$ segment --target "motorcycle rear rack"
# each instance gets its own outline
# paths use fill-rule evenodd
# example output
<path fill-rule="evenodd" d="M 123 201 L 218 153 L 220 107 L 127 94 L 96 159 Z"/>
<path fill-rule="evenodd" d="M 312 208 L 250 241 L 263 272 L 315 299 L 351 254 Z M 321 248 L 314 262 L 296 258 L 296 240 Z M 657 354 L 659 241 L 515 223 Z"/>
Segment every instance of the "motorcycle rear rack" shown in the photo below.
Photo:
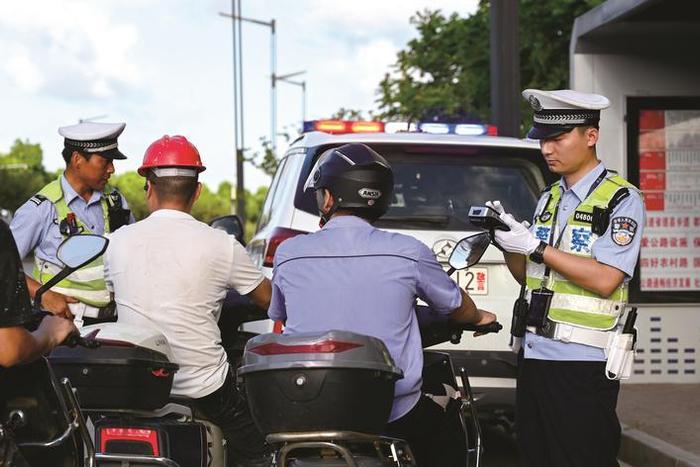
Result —
<path fill-rule="evenodd" d="M 413 455 L 407 443 L 399 439 L 363 433 L 347 431 L 319 431 L 315 432 L 275 433 L 267 436 L 267 441 L 271 446 L 276 446 L 273 467 L 285 467 L 289 456 L 293 451 L 303 449 L 326 449 L 334 451 L 344 460 L 348 467 L 358 467 L 350 447 L 353 444 L 372 444 L 378 457 L 390 465 L 398 467 L 414 467 L 415 463 Z M 385 451 L 390 452 L 389 456 L 385 455 Z"/>

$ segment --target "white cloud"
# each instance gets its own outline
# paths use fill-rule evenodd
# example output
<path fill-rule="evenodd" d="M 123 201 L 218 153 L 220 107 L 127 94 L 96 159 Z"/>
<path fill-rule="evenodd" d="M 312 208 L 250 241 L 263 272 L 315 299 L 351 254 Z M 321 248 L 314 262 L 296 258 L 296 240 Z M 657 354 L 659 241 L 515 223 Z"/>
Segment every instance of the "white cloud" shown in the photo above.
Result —
<path fill-rule="evenodd" d="M 9 79 L 22 90 L 32 93 L 47 92 L 54 97 L 81 98 L 101 98 L 114 96 L 120 88 L 136 86 L 139 82 L 139 71 L 131 60 L 130 54 L 139 39 L 135 26 L 114 22 L 111 9 L 95 2 L 79 1 L 60 2 L 56 1 L 37 1 L 33 2 L 0 2 L 0 51 L 2 55 L 12 57 L 10 65 L 3 68 Z M 30 71 L 41 78 L 28 80 L 23 74 Z"/>
<path fill-rule="evenodd" d="M 101 120 L 128 122 L 119 146 L 130 159 L 117 164 L 117 173 L 137 168 L 147 145 L 164 134 L 184 134 L 198 146 L 208 168 L 202 178 L 213 187 L 221 181 L 234 179 L 231 38 L 231 21 L 218 16 L 218 12 L 230 10 L 230 0 L 58 0 L 0 1 L 0 96 L 5 116 L 0 127 L 0 152 L 6 151 L 16 137 L 42 143 L 46 167 L 53 170 L 62 166 L 61 141 L 55 128 L 87 117 L 107 115 Z M 398 52 L 416 33 L 408 20 L 412 14 L 427 7 L 465 15 L 475 11 L 477 0 L 460 0 L 243 0 L 243 16 L 264 20 L 276 18 L 278 27 L 278 74 L 306 69 L 309 118 L 324 118 L 341 107 L 365 110 L 374 109 L 377 86 Z M 256 151 L 260 137 L 270 135 L 269 29 L 247 23 L 244 27 L 246 145 Z M 300 124 L 300 88 L 281 83 L 278 89 L 278 131 Z M 267 183 L 270 179 L 248 166 L 245 173 L 248 189 Z"/>

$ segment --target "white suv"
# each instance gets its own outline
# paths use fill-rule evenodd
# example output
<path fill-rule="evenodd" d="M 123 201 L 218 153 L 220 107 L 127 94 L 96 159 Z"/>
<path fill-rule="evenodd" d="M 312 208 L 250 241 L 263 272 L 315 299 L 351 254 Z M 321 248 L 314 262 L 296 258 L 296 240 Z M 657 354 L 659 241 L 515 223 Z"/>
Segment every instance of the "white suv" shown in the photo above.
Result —
<path fill-rule="evenodd" d="M 489 200 L 501 200 L 508 211 L 520 219 L 530 219 L 540 192 L 552 180 L 535 142 L 503 137 L 442 135 L 423 133 L 368 133 L 335 135 L 312 131 L 301 136 L 291 145 L 273 177 L 255 234 L 247 248 L 253 259 L 271 278 L 274 253 L 281 242 L 296 235 L 314 231 L 319 228 L 319 218 L 314 193 L 301 191 L 317 157 L 328 148 L 354 142 L 367 144 L 387 159 L 391 164 L 395 177 L 394 198 L 388 212 L 374 224 L 380 228 L 413 236 L 432 248 L 438 260 L 445 263 L 453 245 L 469 233 L 480 230 L 470 224 L 467 216 L 470 205 L 480 205 Z M 459 345 L 442 345 L 437 347 L 450 352 L 456 365 L 466 367 L 475 391 L 485 393 L 479 407 L 489 406 L 511 412 L 514 399 L 516 357 L 509 349 L 509 331 L 513 303 L 520 289 L 507 269 L 501 253 L 492 245 L 477 266 L 453 276 L 472 296 L 478 307 L 495 312 L 505 328 L 501 333 L 478 338 L 464 337 Z M 269 332 L 269 322 L 263 330 L 259 324 L 250 330 Z"/>

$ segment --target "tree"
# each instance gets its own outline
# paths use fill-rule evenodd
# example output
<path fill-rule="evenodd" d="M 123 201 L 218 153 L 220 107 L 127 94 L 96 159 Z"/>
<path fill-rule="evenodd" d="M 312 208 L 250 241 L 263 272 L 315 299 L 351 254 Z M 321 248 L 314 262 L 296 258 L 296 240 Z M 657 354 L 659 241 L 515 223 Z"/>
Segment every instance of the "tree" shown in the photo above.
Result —
<path fill-rule="evenodd" d="M 16 139 L 8 154 L 0 154 L 0 207 L 14 211 L 40 190 L 43 186 L 56 177 L 53 173 L 47 173 L 42 164 L 43 153 L 40 145 Z"/>
<path fill-rule="evenodd" d="M 437 11 L 418 12 L 411 20 L 418 32 L 418 37 L 410 41 L 405 49 L 399 52 L 395 63 L 379 85 L 377 104 L 383 118 L 407 120 L 452 119 L 471 119 L 475 117 L 488 122 L 490 114 L 490 100 L 489 1 L 481 0 L 477 11 L 466 19 L 454 14 L 448 17 Z M 575 18 L 604 0 L 519 0 L 519 25 L 521 86 L 548 89 L 566 88 L 568 81 L 568 52 L 571 30 Z M 531 112 L 523 100 L 523 121 L 529 122 Z"/>

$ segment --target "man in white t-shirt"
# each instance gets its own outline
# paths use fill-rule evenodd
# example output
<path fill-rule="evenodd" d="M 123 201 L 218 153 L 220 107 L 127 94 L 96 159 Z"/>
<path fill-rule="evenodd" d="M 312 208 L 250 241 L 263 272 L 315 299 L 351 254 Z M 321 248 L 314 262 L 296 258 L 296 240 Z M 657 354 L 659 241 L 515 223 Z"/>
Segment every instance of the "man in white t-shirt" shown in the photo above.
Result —
<path fill-rule="evenodd" d="M 164 136 L 147 149 L 139 174 L 146 177 L 146 200 L 150 215 L 146 219 L 124 227 L 112 235 L 109 247 L 104 257 L 107 285 L 114 294 L 119 321 L 137 325 L 156 327 L 169 340 L 175 362 L 181 366 L 174 379 L 171 394 L 194 399 L 193 405 L 221 427 L 228 442 L 230 465 L 263 465 L 267 449 L 264 439 L 253 423 L 246 402 L 236 389 L 235 378 L 226 357 L 217 323 L 227 288 L 234 288 L 242 295 L 247 295 L 258 306 L 267 309 L 271 293 L 270 283 L 252 263 L 242 245 L 231 236 L 196 220 L 189 213 L 201 190 L 197 175 L 205 169 L 196 148 L 182 136 Z"/>

